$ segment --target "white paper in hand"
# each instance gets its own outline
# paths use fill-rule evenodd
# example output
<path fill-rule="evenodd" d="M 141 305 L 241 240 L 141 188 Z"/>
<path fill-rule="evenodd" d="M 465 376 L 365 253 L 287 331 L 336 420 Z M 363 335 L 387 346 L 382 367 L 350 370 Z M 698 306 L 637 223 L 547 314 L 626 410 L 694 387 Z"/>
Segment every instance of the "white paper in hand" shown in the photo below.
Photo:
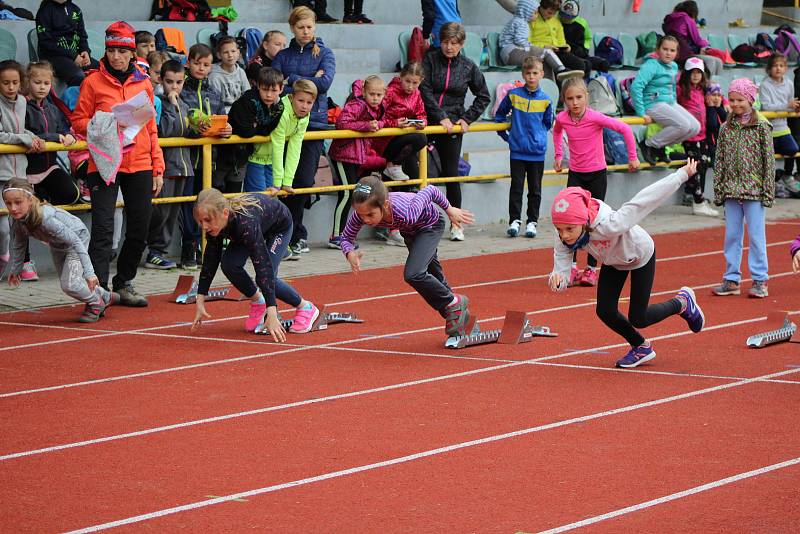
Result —
<path fill-rule="evenodd" d="M 125 102 L 112 106 L 112 111 L 123 134 L 123 147 L 132 144 L 135 137 L 147 122 L 155 118 L 155 109 L 145 90 L 141 92 Z"/>

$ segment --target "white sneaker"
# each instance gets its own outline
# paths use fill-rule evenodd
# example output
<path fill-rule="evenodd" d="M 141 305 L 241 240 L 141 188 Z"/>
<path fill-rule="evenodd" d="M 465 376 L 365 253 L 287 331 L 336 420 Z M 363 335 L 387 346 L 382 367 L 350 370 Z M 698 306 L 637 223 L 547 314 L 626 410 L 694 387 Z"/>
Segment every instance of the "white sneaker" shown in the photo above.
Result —
<path fill-rule="evenodd" d="M 521 225 L 521 221 L 519 220 L 512 221 L 507 230 L 507 235 L 510 237 L 518 237 Z"/>
<path fill-rule="evenodd" d="M 392 246 L 405 246 L 405 241 L 400 232 L 400 231 L 395 229 L 390 231 L 387 236 L 386 244 Z"/>
<path fill-rule="evenodd" d="M 406 181 L 410 179 L 409 176 L 404 173 L 401 166 L 387 166 L 383 173 L 391 180 L 394 181 Z"/>
<path fill-rule="evenodd" d="M 537 233 L 537 223 L 532 221 L 528 222 L 526 226 L 525 237 L 529 238 L 533 238 L 536 237 Z"/>
<path fill-rule="evenodd" d="M 451 227 L 450 234 L 450 240 L 453 241 L 464 241 L 465 237 L 464 238 L 464 233 L 462 228 Z"/>
<path fill-rule="evenodd" d="M 692 208 L 693 215 L 699 215 L 711 217 L 719 217 L 719 212 L 711 207 L 709 201 L 705 200 L 700 203 L 693 203 Z"/>
<path fill-rule="evenodd" d="M 790 192 L 790 193 L 795 194 L 800 193 L 800 183 L 791 175 L 784 175 L 782 179 L 785 186 Z"/>

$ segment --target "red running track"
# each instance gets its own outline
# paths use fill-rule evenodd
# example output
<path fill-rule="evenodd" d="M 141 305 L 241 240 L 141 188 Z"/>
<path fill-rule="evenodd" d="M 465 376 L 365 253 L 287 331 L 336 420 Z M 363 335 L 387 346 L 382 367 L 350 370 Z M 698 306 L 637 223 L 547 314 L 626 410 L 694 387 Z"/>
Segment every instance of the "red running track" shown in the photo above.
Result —
<path fill-rule="evenodd" d="M 658 270 L 653 301 L 669 297 L 683 284 L 695 286 L 708 319 L 707 330 L 695 336 L 678 317 L 646 330 L 659 354 L 651 364 L 629 372 L 611 368 L 626 347 L 594 317 L 592 289 L 577 288 L 556 296 L 545 288 L 552 252 L 540 250 L 444 262 L 449 281 L 470 296 L 473 312 L 494 328 L 506 309 L 528 310 L 533 323 L 550 325 L 561 336 L 516 346 L 487 345 L 458 351 L 442 349 L 441 320 L 403 285 L 399 267 L 365 272 L 356 287 L 350 274 L 295 279 L 301 292 L 319 302 L 342 303 L 331 308 L 357 312 L 368 321 L 290 338 L 284 347 L 240 331 L 245 304 L 220 302 L 209 305 L 217 320 L 192 337 L 185 326 L 194 311 L 156 298 L 144 318 L 139 310 L 112 308 L 107 319 L 88 329 L 73 322 L 78 307 L 1 315 L 0 433 L 0 523 L 9 531 L 61 531 L 130 522 L 126 529 L 233 531 L 473 531 L 532 532 L 570 525 L 611 532 L 639 530 L 788 531 L 800 521 L 796 489 L 800 458 L 800 435 L 793 423 L 800 398 L 800 348 L 786 343 L 758 351 L 744 348 L 744 339 L 761 327 L 769 310 L 799 310 L 800 277 L 790 275 L 786 243 L 796 232 L 795 225 L 769 225 L 770 299 L 710 298 L 708 288 L 719 280 L 721 230 L 657 236 Z"/>

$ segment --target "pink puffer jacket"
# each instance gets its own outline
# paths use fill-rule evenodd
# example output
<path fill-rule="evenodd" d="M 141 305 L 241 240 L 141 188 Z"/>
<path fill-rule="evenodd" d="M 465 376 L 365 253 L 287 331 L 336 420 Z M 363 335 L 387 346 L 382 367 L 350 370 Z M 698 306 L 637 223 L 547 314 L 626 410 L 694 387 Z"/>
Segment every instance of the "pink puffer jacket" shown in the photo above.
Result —
<path fill-rule="evenodd" d="M 378 121 L 379 128 L 384 128 L 384 108 L 382 104 L 377 108 L 371 108 L 362 97 L 362 80 L 356 80 L 353 84 L 353 94 L 344 106 L 341 113 L 336 122 L 337 130 L 347 129 L 362 132 L 370 132 L 370 121 Z M 364 164 L 370 151 L 371 138 L 358 138 L 356 139 L 336 139 L 332 142 L 329 152 L 331 159 L 342 162 L 358 164 Z"/>

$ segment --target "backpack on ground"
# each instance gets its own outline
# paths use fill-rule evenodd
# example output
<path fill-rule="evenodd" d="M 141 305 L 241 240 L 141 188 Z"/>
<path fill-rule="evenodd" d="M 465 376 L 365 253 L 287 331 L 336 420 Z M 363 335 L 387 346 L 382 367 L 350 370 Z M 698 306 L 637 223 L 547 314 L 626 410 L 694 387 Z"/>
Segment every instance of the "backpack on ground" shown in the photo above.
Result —
<path fill-rule="evenodd" d="M 772 52 L 764 47 L 763 45 L 751 45 L 744 43 L 737 46 L 731 53 L 732 58 L 738 63 L 765 63 L 771 54 Z"/>
<path fill-rule="evenodd" d="M 500 104 L 507 94 L 510 91 L 515 88 L 520 87 L 524 85 L 521 81 L 517 80 L 516 81 L 510 82 L 501 83 L 496 86 L 495 93 L 495 99 L 494 104 L 492 108 L 491 115 L 492 120 L 495 115 Z"/>
<path fill-rule="evenodd" d="M 240 48 L 244 48 L 241 55 L 245 64 L 248 64 L 253 57 L 258 53 L 263 38 L 263 34 L 260 29 L 253 27 L 247 27 L 240 30 L 237 34 L 237 41 L 240 42 Z"/>
<path fill-rule="evenodd" d="M 635 110 L 632 99 L 631 89 L 631 85 L 635 79 L 635 76 L 631 76 L 623 79 L 619 83 L 620 96 L 622 101 L 623 107 L 624 112 L 634 114 Z"/>
<path fill-rule="evenodd" d="M 607 165 L 616 165 L 627 164 L 629 161 L 627 149 L 624 137 L 621 133 L 604 127 L 603 132 L 604 153 Z"/>
<path fill-rule="evenodd" d="M 783 25 L 776 30 L 775 51 L 782 53 L 786 56 L 789 62 L 794 62 L 800 60 L 800 43 L 797 38 L 792 29 L 786 25 Z"/>
<path fill-rule="evenodd" d="M 155 32 L 154 37 L 157 50 L 167 52 L 170 58 L 185 63 L 186 57 L 188 53 L 185 43 L 185 37 L 182 30 L 175 28 L 161 28 Z"/>
<path fill-rule="evenodd" d="M 776 50 L 776 45 L 774 39 L 767 33 L 758 33 L 756 36 L 755 43 L 753 44 L 762 46 L 771 51 Z"/>
<path fill-rule="evenodd" d="M 623 47 L 619 40 L 609 36 L 607 36 L 602 38 L 595 48 L 595 56 L 606 60 L 612 66 L 621 66 L 623 61 Z"/>
<path fill-rule="evenodd" d="M 588 91 L 588 105 L 594 110 L 609 116 L 615 117 L 622 115 L 615 93 L 613 82 L 610 83 L 606 76 L 598 74 L 598 75 L 590 79 L 587 85 Z"/>

